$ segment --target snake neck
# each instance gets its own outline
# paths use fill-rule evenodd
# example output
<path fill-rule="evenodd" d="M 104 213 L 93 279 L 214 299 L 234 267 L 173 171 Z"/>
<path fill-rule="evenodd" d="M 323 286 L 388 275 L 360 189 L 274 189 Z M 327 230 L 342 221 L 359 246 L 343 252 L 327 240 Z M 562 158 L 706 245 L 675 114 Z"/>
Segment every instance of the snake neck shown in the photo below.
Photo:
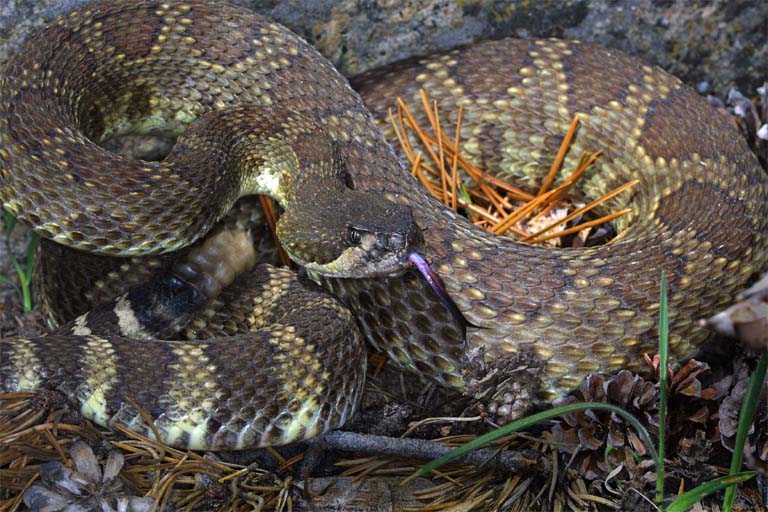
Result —
<path fill-rule="evenodd" d="M 355 150 L 355 145 L 340 143 L 334 131 L 321 126 L 313 119 L 301 114 L 284 114 L 259 106 L 234 108 L 210 113 L 197 120 L 178 142 L 168 159 L 181 165 L 191 165 L 201 147 L 222 158 L 223 164 L 214 184 L 226 194 L 227 209 L 240 196 L 258 194 L 270 196 L 283 208 L 277 227 L 277 235 L 291 259 L 299 265 L 328 277 L 372 277 L 401 273 L 408 266 L 407 255 L 423 242 L 410 207 L 390 200 L 378 193 L 355 188 L 347 164 L 362 166 L 359 159 L 346 157 Z"/>

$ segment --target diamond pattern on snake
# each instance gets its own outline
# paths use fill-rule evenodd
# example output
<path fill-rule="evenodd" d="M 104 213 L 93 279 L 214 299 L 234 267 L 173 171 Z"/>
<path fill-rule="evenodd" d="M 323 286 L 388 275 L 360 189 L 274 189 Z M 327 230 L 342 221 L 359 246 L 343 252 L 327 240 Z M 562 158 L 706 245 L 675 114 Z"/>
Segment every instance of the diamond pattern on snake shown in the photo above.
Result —
<path fill-rule="evenodd" d="M 710 337 L 695 321 L 724 307 L 768 262 L 768 178 L 729 121 L 673 76 L 622 53 L 570 40 L 498 40 L 398 63 L 353 79 L 357 91 L 314 49 L 290 31 L 241 7 L 199 0 L 161 2 L 120 0 L 95 2 L 59 18 L 37 34 L 7 64 L 0 83 L 0 198 L 5 209 L 31 225 L 46 242 L 39 277 L 42 307 L 61 324 L 52 336 L 0 340 L 0 391 L 55 387 L 74 401 L 85 416 L 102 425 L 119 424 L 155 436 L 128 397 L 151 415 L 161 440 L 175 446 L 202 449 L 236 449 L 293 442 L 341 426 L 355 412 L 365 375 L 364 339 L 401 366 L 462 391 L 470 378 L 507 368 L 521 368 L 513 410 L 519 413 L 575 387 L 585 375 L 595 371 L 640 370 L 642 353 L 655 351 L 659 276 L 665 269 L 670 287 L 670 351 L 675 359 L 691 357 Z M 437 202 L 408 174 L 393 147 L 385 113 L 398 96 L 415 106 L 421 86 L 427 89 L 451 123 L 463 104 L 467 156 L 473 163 L 519 184 L 537 186 L 569 122 L 578 114 L 583 123 L 565 165 L 584 150 L 605 150 L 581 190 L 591 198 L 634 178 L 640 181 L 632 194 L 619 195 L 610 207 L 632 206 L 632 214 L 617 223 L 618 237 L 604 246 L 576 249 L 532 247 L 484 232 Z M 304 274 L 252 262 L 253 230 L 222 219 L 252 193 L 270 195 L 282 209 L 276 232 L 285 250 Z M 148 134 L 175 142 L 161 161 L 131 159 L 106 149 L 116 138 Z M 86 277 L 71 269 L 86 267 L 96 275 Z M 105 298 L 118 282 L 126 287 Z"/>

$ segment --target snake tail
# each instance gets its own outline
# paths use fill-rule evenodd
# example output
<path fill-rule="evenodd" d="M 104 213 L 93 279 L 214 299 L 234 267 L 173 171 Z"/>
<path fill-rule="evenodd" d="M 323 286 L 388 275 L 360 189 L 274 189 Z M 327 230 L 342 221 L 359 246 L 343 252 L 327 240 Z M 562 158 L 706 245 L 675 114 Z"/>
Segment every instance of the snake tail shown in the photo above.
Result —
<path fill-rule="evenodd" d="M 32 338 L 11 338 L 0 340 L 0 390 L 10 391 L 46 388 L 58 390 L 78 405 L 81 415 L 105 427 L 117 424 L 175 447 L 206 450 L 241 449 L 297 442 L 343 425 L 355 411 L 362 392 L 366 361 L 363 340 L 349 311 L 313 284 L 300 281 L 292 271 L 260 264 L 239 285 L 247 289 L 259 289 L 263 292 L 239 308 L 250 315 L 250 331 L 202 340 L 184 341 L 163 341 L 149 334 L 165 321 L 173 321 L 176 307 L 187 300 L 195 304 L 201 294 L 175 277 L 165 293 L 163 279 L 154 280 L 148 293 L 136 289 L 62 327 L 57 334 Z M 153 430 L 132 402 L 139 405 L 153 420 Z M 104 324 L 118 326 L 115 332 L 103 331 Z"/>

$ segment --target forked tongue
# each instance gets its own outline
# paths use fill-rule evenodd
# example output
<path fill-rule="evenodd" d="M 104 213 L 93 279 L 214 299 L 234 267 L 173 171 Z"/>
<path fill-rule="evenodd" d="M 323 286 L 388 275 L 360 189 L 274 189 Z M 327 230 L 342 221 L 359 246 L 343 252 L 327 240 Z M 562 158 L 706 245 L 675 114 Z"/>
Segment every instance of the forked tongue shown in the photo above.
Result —
<path fill-rule="evenodd" d="M 439 277 L 432 269 L 429 264 L 419 253 L 411 252 L 408 256 L 408 260 L 417 268 L 435 294 L 443 305 L 445 305 L 461 329 L 462 337 L 462 341 L 466 343 L 466 335 L 467 327 L 479 327 L 469 322 L 460 310 L 448 293 L 444 285 Z"/>

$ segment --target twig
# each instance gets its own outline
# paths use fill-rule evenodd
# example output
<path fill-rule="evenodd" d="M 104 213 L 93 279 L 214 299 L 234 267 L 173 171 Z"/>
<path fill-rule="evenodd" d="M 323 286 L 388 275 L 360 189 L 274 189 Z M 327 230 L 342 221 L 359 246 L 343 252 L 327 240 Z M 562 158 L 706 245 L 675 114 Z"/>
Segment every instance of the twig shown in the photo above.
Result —
<path fill-rule="evenodd" d="M 436 459 L 452 451 L 452 448 L 433 441 L 407 438 L 399 438 L 342 431 L 332 431 L 309 442 L 319 443 L 326 448 L 348 451 L 395 456 L 425 460 Z M 542 474 L 548 473 L 551 469 L 550 461 L 539 454 L 533 457 L 528 456 L 512 451 L 506 451 L 490 448 L 476 450 L 456 460 L 457 462 L 479 466 L 483 465 L 511 473 L 526 471 L 532 471 Z"/>

